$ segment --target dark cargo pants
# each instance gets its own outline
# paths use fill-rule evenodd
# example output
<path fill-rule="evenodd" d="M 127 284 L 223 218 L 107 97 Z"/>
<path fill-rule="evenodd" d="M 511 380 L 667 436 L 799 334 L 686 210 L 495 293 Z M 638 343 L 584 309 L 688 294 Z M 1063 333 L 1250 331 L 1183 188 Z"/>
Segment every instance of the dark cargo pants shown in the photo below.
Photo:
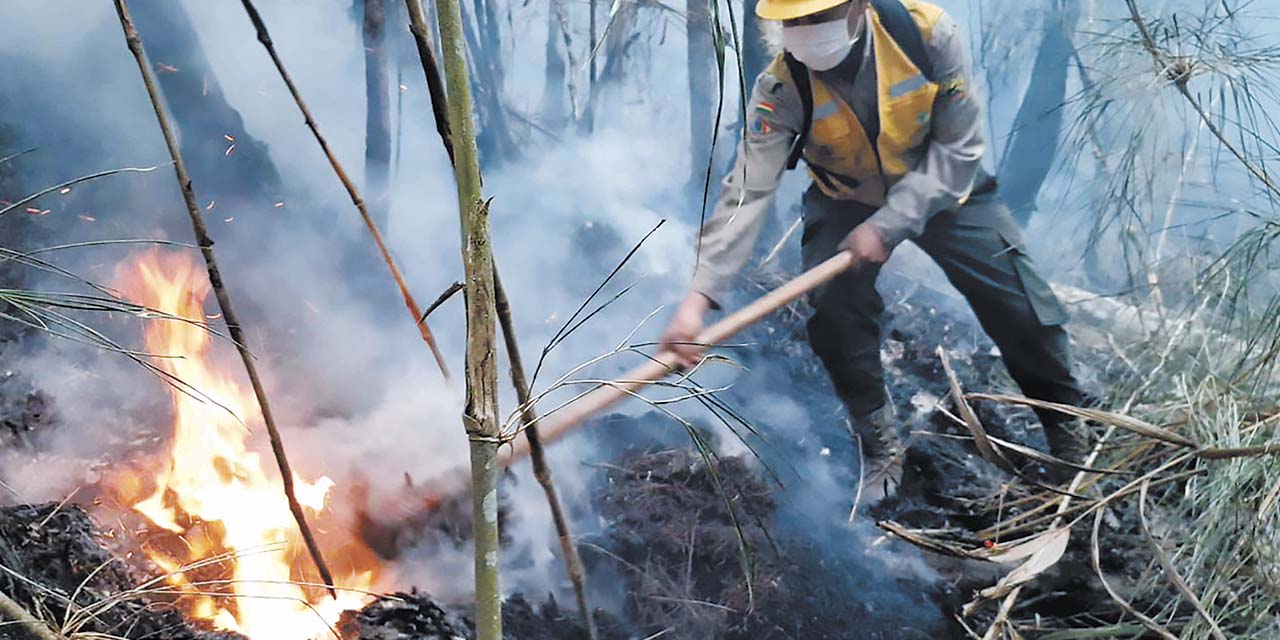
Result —
<path fill-rule="evenodd" d="M 923 234 L 913 241 L 940 266 L 954 287 L 967 299 L 982 327 L 1000 349 L 1006 367 L 1025 395 L 1035 399 L 1074 404 L 1084 400 L 1072 372 L 1067 335 L 1063 327 L 1068 315 L 1046 282 L 1039 276 L 1027 254 L 1017 224 L 992 188 L 955 210 L 939 213 L 929 221 Z M 837 392 L 855 420 L 876 411 L 886 403 L 880 349 L 883 302 L 875 286 L 879 268 L 871 267 L 844 273 L 809 296 L 815 311 L 808 324 L 809 341 L 826 368 Z M 806 270 L 833 256 L 839 244 L 853 228 L 871 216 L 876 209 L 856 202 L 833 200 L 812 187 L 804 194 L 802 254 Z M 1057 414 L 1041 414 L 1041 422 L 1061 422 Z"/>

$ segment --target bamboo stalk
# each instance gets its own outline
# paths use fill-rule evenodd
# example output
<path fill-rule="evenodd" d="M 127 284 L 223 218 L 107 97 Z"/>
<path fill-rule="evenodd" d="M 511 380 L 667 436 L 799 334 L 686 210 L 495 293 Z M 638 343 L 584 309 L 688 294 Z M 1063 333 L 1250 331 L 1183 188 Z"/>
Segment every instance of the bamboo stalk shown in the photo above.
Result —
<path fill-rule="evenodd" d="M 511 309 L 495 263 L 494 271 L 495 306 L 508 354 L 512 383 L 522 408 L 521 415 L 526 431 L 534 475 L 544 491 L 561 546 L 568 576 L 573 586 L 578 603 L 582 622 L 590 640 L 598 638 L 593 614 L 586 597 L 585 571 L 566 518 L 536 428 L 537 417 L 532 401 L 514 328 Z M 447 109 L 447 99 L 430 40 L 424 13 L 419 0 L 404 0 L 410 20 L 410 29 L 415 38 L 432 102 L 432 108 L 438 133 L 452 164 L 456 166 Z M 427 310 L 427 314 L 461 287 L 461 283 L 455 283 Z"/>
<path fill-rule="evenodd" d="M 305 122 L 320 146 L 335 173 L 345 188 L 353 204 L 357 209 L 398 288 L 406 306 L 423 340 L 428 345 L 446 383 L 452 381 L 448 368 L 431 331 L 425 321 L 419 322 L 423 314 L 409 289 L 365 203 L 354 184 L 348 176 L 320 131 L 317 124 L 282 62 L 275 48 L 266 26 L 252 0 L 242 0 L 242 4 L 255 28 L 257 39 L 264 47 L 302 114 Z"/>
<path fill-rule="evenodd" d="M 573 586 L 579 608 L 581 620 L 589 640 L 596 640 L 598 634 L 593 613 L 586 597 L 586 575 L 552 477 L 552 471 L 546 460 L 537 425 L 538 417 L 531 395 L 516 337 L 509 300 L 495 266 L 494 279 L 497 312 L 504 339 L 509 361 L 511 379 L 521 408 L 521 416 L 534 475 L 545 493 L 557 532 L 568 575 Z"/>
<path fill-rule="evenodd" d="M 477 640 L 502 640 L 502 627 L 499 554 L 499 531 L 497 514 L 499 465 L 498 450 L 502 442 L 498 416 L 494 268 L 489 235 L 488 202 L 483 200 L 471 99 L 459 0 L 439 0 L 437 11 L 447 89 L 449 121 L 454 138 L 455 174 L 461 223 L 467 316 L 466 398 L 463 420 L 470 441 L 472 480 L 473 533 L 475 548 L 475 571 Z"/>
<path fill-rule="evenodd" d="M 209 236 L 200 214 L 200 208 L 154 77 L 125 0 L 114 0 L 128 47 L 134 56 L 174 165 L 175 171 L 196 239 L 207 267 L 209 278 L 230 336 L 240 355 L 259 405 L 278 467 L 288 503 L 311 557 L 331 595 L 336 598 L 334 581 L 295 494 L 293 474 L 252 355 L 248 350 L 243 328 L 237 317 L 226 289 L 213 250 L 213 241 Z"/>

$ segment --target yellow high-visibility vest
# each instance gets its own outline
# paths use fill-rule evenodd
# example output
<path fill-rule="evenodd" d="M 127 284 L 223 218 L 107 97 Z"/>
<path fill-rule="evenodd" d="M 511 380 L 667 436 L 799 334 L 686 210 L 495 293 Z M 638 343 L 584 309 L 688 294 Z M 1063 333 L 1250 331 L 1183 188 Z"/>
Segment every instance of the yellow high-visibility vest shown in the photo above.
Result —
<path fill-rule="evenodd" d="M 854 200 L 873 206 L 883 205 L 887 188 L 908 172 L 906 152 L 923 144 L 930 131 L 933 106 L 940 87 L 915 60 L 925 60 L 922 43 L 931 41 L 933 28 L 944 13 L 941 8 L 920 0 L 872 0 L 867 30 L 872 40 L 876 67 L 879 131 L 874 144 L 851 107 L 811 71 L 807 71 L 812 94 L 812 123 L 803 147 L 803 155 L 811 176 L 820 189 L 832 198 Z M 803 89 L 791 76 L 783 53 L 775 59 L 769 70 L 777 78 Z M 904 8 L 919 33 L 904 33 Z"/>

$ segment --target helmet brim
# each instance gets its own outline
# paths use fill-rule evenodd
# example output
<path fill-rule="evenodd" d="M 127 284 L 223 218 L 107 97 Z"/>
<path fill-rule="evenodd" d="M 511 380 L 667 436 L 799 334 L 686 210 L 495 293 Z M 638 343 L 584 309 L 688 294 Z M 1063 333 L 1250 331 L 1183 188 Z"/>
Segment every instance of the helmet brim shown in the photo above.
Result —
<path fill-rule="evenodd" d="M 755 11 L 758 18 L 769 20 L 776 20 L 780 21 L 794 19 L 818 13 L 846 3 L 851 0 L 761 0 L 757 3 Z"/>

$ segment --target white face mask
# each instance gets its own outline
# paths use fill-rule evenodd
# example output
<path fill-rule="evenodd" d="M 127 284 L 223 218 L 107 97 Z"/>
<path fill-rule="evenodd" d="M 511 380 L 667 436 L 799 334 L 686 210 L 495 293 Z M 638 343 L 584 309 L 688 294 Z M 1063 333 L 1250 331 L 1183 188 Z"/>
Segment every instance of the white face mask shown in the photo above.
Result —
<path fill-rule="evenodd" d="M 835 20 L 820 23 L 799 25 L 784 25 L 782 29 L 782 42 L 785 49 L 800 62 L 811 69 L 820 71 L 832 69 L 845 59 L 850 53 L 861 32 L 860 26 L 851 36 L 849 28 L 850 18 L 844 17 Z"/>

